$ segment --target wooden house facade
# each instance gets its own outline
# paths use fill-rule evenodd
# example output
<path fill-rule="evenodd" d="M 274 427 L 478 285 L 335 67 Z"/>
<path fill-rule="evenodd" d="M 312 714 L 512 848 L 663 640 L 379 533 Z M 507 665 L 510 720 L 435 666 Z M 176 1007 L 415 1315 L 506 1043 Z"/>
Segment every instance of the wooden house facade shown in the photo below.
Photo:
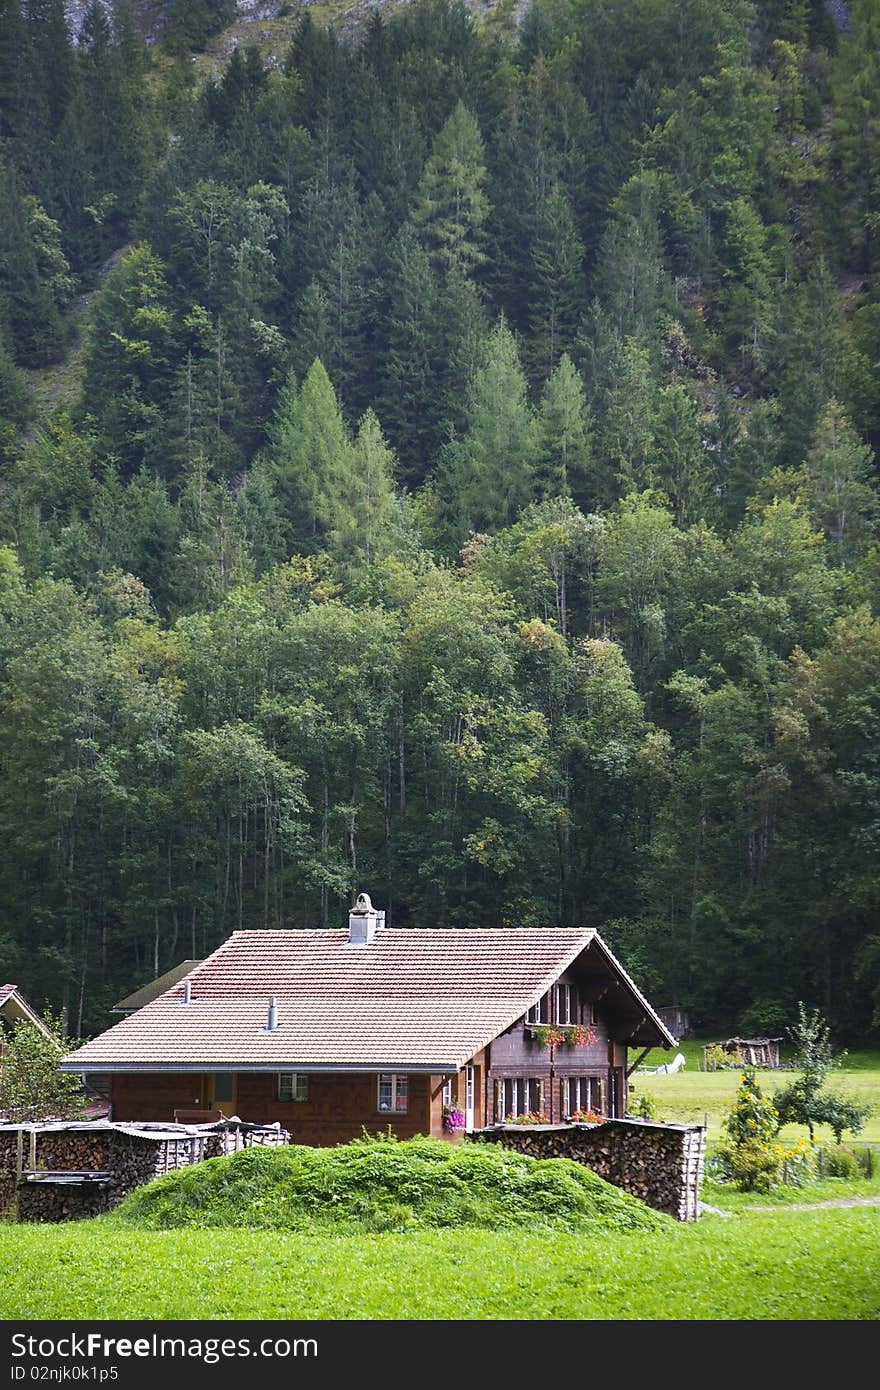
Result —
<path fill-rule="evenodd" d="M 427 1134 L 451 1139 L 509 1117 L 539 1116 L 554 1124 L 573 1115 L 623 1116 L 630 1075 L 650 1047 L 673 1047 L 671 1035 L 594 929 L 390 929 L 362 894 L 345 930 L 237 932 L 213 955 L 153 1001 L 64 1059 L 63 1069 L 105 1081 L 115 1121 L 185 1121 L 237 1116 L 248 1123 L 280 1123 L 298 1144 L 331 1145 L 389 1128 L 401 1138 Z"/>

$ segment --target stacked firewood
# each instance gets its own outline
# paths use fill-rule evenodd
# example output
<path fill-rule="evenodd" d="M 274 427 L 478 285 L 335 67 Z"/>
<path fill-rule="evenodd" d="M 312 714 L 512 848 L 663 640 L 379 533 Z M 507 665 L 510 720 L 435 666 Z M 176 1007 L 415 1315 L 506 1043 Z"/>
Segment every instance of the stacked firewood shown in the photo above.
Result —
<path fill-rule="evenodd" d="M 0 1214 L 16 1212 L 20 1220 L 56 1221 L 89 1216 L 116 1206 L 131 1190 L 164 1174 L 253 1144 L 284 1145 L 290 1142 L 290 1133 L 277 1127 L 221 1124 L 209 1126 L 170 1125 L 166 1128 L 140 1129 L 135 1125 L 0 1125 Z"/>
<path fill-rule="evenodd" d="M 481 1137 L 537 1158 L 564 1157 L 578 1162 L 655 1209 L 684 1222 L 699 1218 L 699 1198 L 705 1148 L 705 1130 L 698 1125 L 667 1125 L 635 1120 L 615 1120 L 595 1125 L 567 1124 L 540 1126 L 506 1124 L 496 1125 L 479 1132 Z"/>

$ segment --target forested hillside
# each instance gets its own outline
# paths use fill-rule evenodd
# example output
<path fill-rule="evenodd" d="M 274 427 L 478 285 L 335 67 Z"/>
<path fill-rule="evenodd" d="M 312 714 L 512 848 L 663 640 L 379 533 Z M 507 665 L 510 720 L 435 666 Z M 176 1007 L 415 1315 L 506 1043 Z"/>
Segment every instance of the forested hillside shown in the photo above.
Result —
<path fill-rule="evenodd" d="M 880 1027 L 880 551 L 877 544 L 880 383 L 880 0 L 830 6 L 808 0 L 534 0 L 517 25 L 478 20 L 456 2 L 419 0 L 342 41 L 303 14 L 283 68 L 242 47 L 209 82 L 192 55 L 231 18 L 223 2 L 174 0 L 160 41 L 147 43 L 128 3 L 92 4 L 72 45 L 61 0 L 0 0 L 0 977 L 67 1011 L 72 1031 L 96 1031 L 114 999 L 183 958 L 205 955 L 237 927 L 341 925 L 352 888 L 369 890 L 397 925 L 597 924 L 656 1004 L 680 1000 L 704 1026 L 779 1031 L 800 998 L 823 1008 L 845 1040 Z"/>

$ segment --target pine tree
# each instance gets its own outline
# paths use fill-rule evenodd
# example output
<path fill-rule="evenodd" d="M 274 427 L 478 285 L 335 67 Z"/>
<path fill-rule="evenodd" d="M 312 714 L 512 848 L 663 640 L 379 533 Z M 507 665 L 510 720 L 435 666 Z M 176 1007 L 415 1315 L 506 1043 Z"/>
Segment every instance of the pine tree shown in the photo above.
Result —
<path fill-rule="evenodd" d="M 437 310 L 438 397 L 441 422 L 445 428 L 464 429 L 468 387 L 485 356 L 488 333 L 487 320 L 478 289 L 472 280 L 453 269 L 441 280 Z"/>
<path fill-rule="evenodd" d="M 394 549 L 398 511 L 393 482 L 395 463 L 394 457 L 383 436 L 378 419 L 371 409 L 361 419 L 350 461 L 350 471 L 347 478 L 341 478 L 334 499 L 334 517 L 328 538 L 329 547 L 345 570 L 351 572 L 372 564 Z"/>
<path fill-rule="evenodd" d="M 484 187 L 486 179 L 485 152 L 478 123 L 460 100 L 434 142 L 419 185 L 413 221 L 440 270 L 451 270 L 461 275 L 471 275 L 483 262 L 484 225 L 490 210 Z"/>
<path fill-rule="evenodd" d="M 264 457 L 258 459 L 247 475 L 244 486 L 237 492 L 236 501 L 242 531 L 256 575 L 260 576 L 284 559 L 287 553 L 283 535 L 284 530 L 280 508 L 273 483 L 269 461 Z"/>
<path fill-rule="evenodd" d="M 30 398 L 24 374 L 17 367 L 8 348 L 2 320 L 2 304 L 0 304 L 0 461 L 4 461 L 16 451 L 18 428 L 30 415 Z"/>
<path fill-rule="evenodd" d="M 18 0 L 0 0 L 0 140 L 15 141 L 23 131 L 25 115 L 25 93 L 30 59 L 28 33 L 22 15 Z"/>
<path fill-rule="evenodd" d="M 595 510 L 599 502 L 592 476 L 591 421 L 586 401 L 582 379 L 567 354 L 563 353 L 545 388 L 535 424 L 536 456 L 536 493 L 538 498 L 568 495 L 585 511 Z"/>
<path fill-rule="evenodd" d="M 635 338 L 625 341 L 619 375 L 613 385 L 602 432 L 601 448 L 597 451 L 609 475 L 602 480 L 602 490 L 607 502 L 613 501 L 616 489 L 623 495 L 653 486 L 656 480 L 652 471 L 658 402 L 658 388 L 649 350 Z"/>
<path fill-rule="evenodd" d="M 655 457 L 653 468 L 658 482 L 670 499 L 678 526 L 683 527 L 706 517 L 709 502 L 708 469 L 696 404 L 682 385 L 673 384 L 663 388 L 659 394 L 654 443 Z"/>
<path fill-rule="evenodd" d="M 175 325 L 164 267 L 147 245 L 136 245 L 110 272 L 94 300 L 91 327 L 85 355 L 85 375 L 82 400 L 84 409 L 95 422 L 102 449 L 120 459 L 128 473 L 136 472 L 144 458 L 161 440 L 163 415 L 173 371 L 175 343 Z"/>
<path fill-rule="evenodd" d="M 808 459 L 808 471 L 811 482 L 810 511 L 815 523 L 822 528 L 833 545 L 838 564 L 845 567 L 859 558 L 872 537 L 879 510 L 873 452 L 858 436 L 838 402 L 831 400 L 821 418 Z"/>
<path fill-rule="evenodd" d="M 290 377 L 280 395 L 269 433 L 267 455 L 282 513 L 285 532 L 292 544 L 307 549 L 317 549 L 320 534 L 334 526 L 340 484 L 350 477 L 352 448 L 333 386 L 321 361 L 317 358 L 311 365 L 299 391 L 294 376 Z"/>
<path fill-rule="evenodd" d="M 23 10 L 29 26 L 33 58 L 31 79 L 45 104 L 48 120 L 48 134 L 55 135 L 59 129 L 76 84 L 75 58 L 65 12 L 64 0 L 26 0 Z"/>
<path fill-rule="evenodd" d="M 526 381 L 515 340 L 502 317 L 487 341 L 484 360 L 469 384 L 465 409 L 466 428 L 461 438 L 453 438 L 444 450 L 437 484 L 455 540 L 461 545 L 470 531 L 494 531 L 511 524 L 521 509 L 534 498 L 534 450 L 532 417 L 527 398 Z"/>
<path fill-rule="evenodd" d="M 853 0 L 850 31 L 841 38 L 832 81 L 834 100 L 833 148 L 836 159 L 847 179 L 841 190 L 844 197 L 856 196 L 863 241 L 864 264 L 868 270 L 876 270 L 878 259 L 878 215 L 880 211 L 880 57 L 880 12 L 875 0 Z"/>
<path fill-rule="evenodd" d="M 333 349 L 333 335 L 331 321 L 331 309 L 323 290 L 317 280 L 312 280 L 298 301 L 296 309 L 296 328 L 291 349 L 291 368 L 296 376 L 304 377 L 310 365 L 317 358 L 323 362 L 331 360 Z"/>
<path fill-rule="evenodd" d="M 540 209 L 531 242 L 532 277 L 529 289 L 530 353 L 534 377 L 544 382 L 556 366 L 562 353 L 570 350 L 583 309 L 583 275 L 584 247 L 578 235 L 568 199 L 556 185 Z"/>
<path fill-rule="evenodd" d="M 121 51 L 114 40 L 106 10 L 100 0 L 92 0 L 85 15 L 80 36 L 79 53 L 83 83 L 87 94 L 86 113 L 86 130 L 91 159 L 99 193 L 105 195 L 117 222 L 123 222 L 132 211 L 145 173 L 147 148 L 144 128 L 135 103 L 132 86 L 124 71 Z"/>
<path fill-rule="evenodd" d="M 24 191 L 19 174 L 0 149 L 0 294 L 3 300 L 11 347 L 16 360 L 23 365 L 42 365 L 55 359 L 64 336 L 58 306 L 68 297 L 70 285 L 67 275 L 67 265 L 60 248 L 58 229 L 36 200 Z"/>
<path fill-rule="evenodd" d="M 443 415 L 443 399 L 439 386 L 442 366 L 438 352 L 441 325 L 438 320 L 439 286 L 428 254 L 418 240 L 411 226 L 407 222 L 399 233 L 392 251 L 390 273 L 390 302 L 383 387 L 380 399 L 381 415 L 401 457 L 401 476 L 406 482 L 418 485 L 423 481 L 439 442 L 439 428 Z"/>

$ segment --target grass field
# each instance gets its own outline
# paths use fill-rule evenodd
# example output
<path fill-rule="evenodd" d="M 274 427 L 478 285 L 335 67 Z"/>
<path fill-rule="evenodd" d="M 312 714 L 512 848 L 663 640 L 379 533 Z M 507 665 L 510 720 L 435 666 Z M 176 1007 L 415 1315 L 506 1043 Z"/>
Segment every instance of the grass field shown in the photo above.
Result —
<path fill-rule="evenodd" d="M 635 1084 L 634 1102 L 644 1093 L 652 1095 L 658 1106 L 657 1118 L 669 1122 L 707 1123 L 710 1145 L 721 1137 L 721 1122 L 739 1083 L 740 1071 L 736 1069 L 705 1072 L 699 1070 L 703 1055 L 703 1042 L 683 1042 L 679 1048 L 686 1058 L 686 1067 L 674 1075 L 661 1075 L 636 1072 L 630 1080 Z M 842 1067 L 831 1074 L 828 1084 L 857 1100 L 871 1102 L 875 1107 L 857 1141 L 880 1145 L 880 1051 L 861 1051 L 847 1054 Z M 756 1074 L 762 1089 L 768 1094 L 788 1083 L 795 1074 L 789 1070 L 769 1071 L 759 1070 Z M 653 1067 L 668 1062 L 673 1054 L 655 1051 L 645 1059 L 644 1066 Z M 806 1137 L 806 1129 L 796 1126 L 786 1126 L 781 1133 L 784 1138 Z M 821 1126 L 817 1137 L 828 1142 L 834 1142 L 832 1132 Z"/>
<path fill-rule="evenodd" d="M 168 1232 L 112 1231 L 100 1221 L 59 1226 L 9 1226 L 4 1232 L 5 1267 L 0 1294 L 0 1317 L 7 1319 L 553 1319 L 876 1319 L 880 1314 L 880 1214 L 875 1207 L 798 1213 L 785 1211 L 704 1218 L 697 1225 L 668 1227 L 663 1233 L 580 1235 L 448 1231 L 346 1237 L 287 1235 L 237 1230 Z"/>
<path fill-rule="evenodd" d="M 239 1228 L 168 1230 L 121 1228 L 110 1218 L 58 1226 L 4 1225 L 4 1272 L 0 1287 L 0 1318 L 7 1320 L 118 1319 L 137 1320 L 334 1319 L 465 1320 L 875 1320 L 880 1318 L 880 1204 L 793 1211 L 798 1206 L 837 1200 L 864 1201 L 880 1196 L 880 1161 L 873 1177 L 777 1189 L 769 1194 L 742 1194 L 707 1179 L 702 1198 L 725 1215 L 706 1214 L 695 1224 L 664 1223 L 663 1230 L 543 1230 L 421 1229 L 342 1236 L 325 1225 L 320 1232 L 246 1230 Z M 722 1117 L 739 1081 L 739 1071 L 700 1072 L 701 1044 L 684 1044 L 688 1067 L 674 1076 L 636 1075 L 636 1096 L 650 1090 L 664 1120 L 709 1121 L 710 1146 L 720 1136 Z M 832 1083 L 880 1107 L 880 1053 L 852 1053 Z M 875 1113 L 859 1140 L 880 1144 L 880 1116 Z M 792 1075 L 786 1071 L 760 1074 L 769 1093 Z M 646 1059 L 649 1066 L 669 1059 L 661 1052 Z"/>

